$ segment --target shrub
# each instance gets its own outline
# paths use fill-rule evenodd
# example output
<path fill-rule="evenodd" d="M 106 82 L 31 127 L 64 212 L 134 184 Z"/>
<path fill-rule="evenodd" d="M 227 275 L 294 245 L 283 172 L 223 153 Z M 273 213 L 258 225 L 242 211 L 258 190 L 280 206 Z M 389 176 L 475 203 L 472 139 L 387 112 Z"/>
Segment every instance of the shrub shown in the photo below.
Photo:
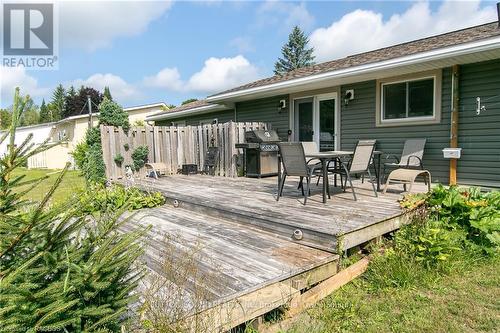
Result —
<path fill-rule="evenodd" d="M 134 264 L 142 252 L 140 239 L 146 230 L 140 228 L 130 233 L 118 231 L 120 225 L 115 217 L 119 212 L 101 211 L 98 218 L 89 218 L 82 210 L 89 203 L 85 200 L 78 202 L 71 201 L 56 207 L 47 207 L 47 203 L 64 176 L 67 167 L 62 171 L 54 184 L 39 203 L 31 204 L 22 198 L 29 191 L 47 191 L 40 188 L 38 180 L 25 181 L 23 176 L 14 176 L 17 167 L 29 157 L 51 147 L 43 144 L 30 151 L 24 148 L 30 144 L 31 136 L 20 146 L 10 148 L 6 154 L 0 157 L 0 262 L 1 269 L 0 308 L 1 330 L 8 332 L 43 331 L 66 332 L 119 332 L 130 311 L 129 306 L 137 299 L 134 290 L 143 274 Z M 24 108 L 17 88 L 14 100 L 13 117 L 18 120 Z M 11 137 L 15 135 L 17 121 L 13 121 L 10 131 Z M 20 189 L 29 184 L 33 185 L 28 191 Z M 5 142 L 6 136 L 1 136 L 0 143 Z M 94 200 L 89 193 L 89 201 Z"/>
<path fill-rule="evenodd" d="M 87 128 L 85 139 L 85 141 L 88 146 L 101 145 L 101 138 L 100 129 L 97 127 L 93 127 L 88 129 Z"/>
<path fill-rule="evenodd" d="M 86 141 L 81 141 L 83 142 L 78 143 L 75 148 L 71 153 L 72 156 L 78 169 L 83 170 L 86 160 L 86 156 L 89 149 L 89 147 Z"/>
<path fill-rule="evenodd" d="M 124 160 L 124 158 L 119 152 L 114 158 L 115 163 L 120 166 L 121 166 Z"/>
<path fill-rule="evenodd" d="M 105 125 L 111 126 L 122 127 L 125 132 L 128 132 L 130 125 L 128 118 L 128 115 L 119 104 L 105 97 L 99 106 L 99 123 Z"/>
<path fill-rule="evenodd" d="M 106 171 L 105 166 L 103 159 L 102 152 L 102 148 L 100 144 L 99 145 L 90 146 L 86 154 L 86 158 L 82 170 L 84 176 L 88 183 L 104 183 L 106 178 L 105 171 Z"/>
<path fill-rule="evenodd" d="M 131 156 L 132 158 L 135 171 L 139 171 L 145 164 L 146 163 L 148 158 L 149 150 L 147 146 L 139 146 L 133 151 Z"/>
<path fill-rule="evenodd" d="M 467 240 L 477 246 L 483 251 L 489 254 L 499 253 L 500 247 L 500 192 L 494 192 L 482 193 L 478 188 L 462 188 L 454 187 L 446 188 L 442 186 L 437 186 L 429 195 L 426 201 L 431 211 L 431 217 L 441 222 L 445 228 L 454 229 L 458 228 L 465 231 Z"/>
<path fill-rule="evenodd" d="M 119 185 L 115 185 L 108 187 L 98 184 L 91 186 L 81 197 L 82 202 L 86 203 L 86 207 L 84 208 L 84 212 L 89 213 L 104 211 L 113 211 L 122 209 L 126 207 L 130 210 L 134 210 L 144 208 L 151 208 L 165 204 L 165 197 L 159 192 L 152 192 L 148 193 L 142 191 L 137 188 L 127 188 Z"/>

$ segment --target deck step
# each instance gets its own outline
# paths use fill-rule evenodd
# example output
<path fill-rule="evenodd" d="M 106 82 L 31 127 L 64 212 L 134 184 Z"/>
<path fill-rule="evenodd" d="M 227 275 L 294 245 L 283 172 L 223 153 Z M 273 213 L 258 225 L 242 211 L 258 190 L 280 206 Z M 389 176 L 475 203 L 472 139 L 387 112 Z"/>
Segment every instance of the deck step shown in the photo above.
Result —
<path fill-rule="evenodd" d="M 231 222 L 250 226 L 257 229 L 272 233 L 276 236 L 289 241 L 333 253 L 337 253 L 337 239 L 334 235 L 315 230 L 305 227 L 296 227 L 276 217 L 269 216 L 268 214 L 260 214 L 240 209 L 233 209 L 223 204 L 217 204 L 213 202 L 207 202 L 191 197 L 187 197 L 178 195 L 169 195 L 169 193 L 163 192 L 166 197 L 166 205 L 189 211 L 207 215 L 211 217 L 223 219 Z"/>

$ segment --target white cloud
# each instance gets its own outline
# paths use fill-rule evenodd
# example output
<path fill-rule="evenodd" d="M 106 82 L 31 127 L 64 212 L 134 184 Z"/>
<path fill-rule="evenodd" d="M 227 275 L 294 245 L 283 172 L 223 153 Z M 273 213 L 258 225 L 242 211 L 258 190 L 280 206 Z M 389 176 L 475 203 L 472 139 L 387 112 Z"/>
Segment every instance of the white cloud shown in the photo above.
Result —
<path fill-rule="evenodd" d="M 496 20 L 496 9 L 492 6 L 481 8 L 479 0 L 471 1 L 445 1 L 434 13 L 430 8 L 428 2 L 418 2 L 413 5 L 405 12 L 391 16 L 388 20 L 384 21 L 381 13 L 364 10 L 357 10 L 345 15 L 339 20 L 332 23 L 329 27 L 316 29 L 310 36 L 310 45 L 315 48 L 316 61 L 326 61 L 352 54 L 375 49 L 399 43 L 489 22 Z"/>
<path fill-rule="evenodd" d="M 257 11 L 257 26 L 277 25 L 288 32 L 293 26 L 298 25 L 301 29 L 306 30 L 310 28 L 314 23 L 314 18 L 308 11 L 304 2 L 299 3 L 278 1 L 274 0 L 268 0 L 259 7 Z"/>
<path fill-rule="evenodd" d="M 236 50 L 240 53 L 254 52 L 255 48 L 252 41 L 250 37 L 240 37 L 242 36 L 232 39 L 229 43 L 230 46 L 236 48 Z"/>
<path fill-rule="evenodd" d="M 102 92 L 106 86 L 108 86 L 113 97 L 117 102 L 123 104 L 124 101 L 128 101 L 138 97 L 140 94 L 136 87 L 132 84 L 128 83 L 123 79 L 119 76 L 109 73 L 103 74 L 97 73 L 92 75 L 86 79 L 78 79 L 68 83 L 74 86 L 78 89 L 81 86 L 88 86 L 96 89 Z"/>
<path fill-rule="evenodd" d="M 156 75 L 150 76 L 145 77 L 143 81 L 145 86 L 164 88 L 169 90 L 178 91 L 183 90 L 183 83 L 181 79 L 180 74 L 177 68 L 168 68 L 168 67 L 159 71 Z"/>
<path fill-rule="evenodd" d="M 103 47 L 109 46 L 114 38 L 120 37 L 135 36 L 145 31 L 150 23 L 163 15 L 171 6 L 171 1 L 61 1 L 59 5 L 60 16 L 59 29 L 61 43 L 60 47 L 75 47 L 84 49 L 90 51 Z"/>
<path fill-rule="evenodd" d="M 39 85 L 37 79 L 32 76 L 28 75 L 24 67 L 5 67 L 0 65 L 0 105 L 5 106 L 9 105 L 13 102 L 14 91 L 16 87 L 19 87 L 22 95 L 26 95 L 28 94 L 33 97 L 43 96 L 49 92 L 49 88 L 41 87 Z"/>
<path fill-rule="evenodd" d="M 146 77 L 143 81 L 143 85 L 161 88 L 172 91 L 206 93 L 207 94 L 223 90 L 255 80 L 259 77 L 259 71 L 257 67 L 252 65 L 242 54 L 231 58 L 218 58 L 212 57 L 206 60 L 201 70 L 195 73 L 188 80 L 182 80 L 177 68 L 164 68 L 155 75 Z"/>

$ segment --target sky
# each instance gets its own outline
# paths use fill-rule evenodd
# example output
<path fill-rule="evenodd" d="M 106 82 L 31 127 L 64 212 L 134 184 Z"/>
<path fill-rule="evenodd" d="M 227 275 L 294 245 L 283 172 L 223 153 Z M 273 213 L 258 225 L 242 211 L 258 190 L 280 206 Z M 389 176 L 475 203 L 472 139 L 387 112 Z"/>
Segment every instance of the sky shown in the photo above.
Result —
<path fill-rule="evenodd" d="M 113 98 L 124 107 L 161 102 L 177 105 L 189 98 L 201 98 L 249 82 L 272 75 L 275 61 L 281 54 L 281 49 L 294 25 L 298 25 L 309 37 L 318 63 L 419 38 L 493 21 L 497 20 L 495 1 L 291 1 L 208 1 L 95 1 L 58 1 L 59 69 L 50 71 L 30 70 L 0 66 L 0 106 L 5 107 L 11 104 L 14 87 L 19 86 L 23 94 L 30 94 L 38 105 L 44 97 L 48 102 L 55 86 L 62 83 L 65 87 L 87 85 L 100 90 L 109 85 Z"/>

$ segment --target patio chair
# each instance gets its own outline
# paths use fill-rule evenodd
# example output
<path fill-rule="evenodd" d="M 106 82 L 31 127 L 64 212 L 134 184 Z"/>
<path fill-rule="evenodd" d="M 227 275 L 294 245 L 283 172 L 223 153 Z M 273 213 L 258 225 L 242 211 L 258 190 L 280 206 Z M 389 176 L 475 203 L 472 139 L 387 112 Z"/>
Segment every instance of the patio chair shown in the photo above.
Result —
<path fill-rule="evenodd" d="M 354 175 L 360 175 L 368 174 L 376 198 L 378 195 L 374 184 L 374 180 L 369 169 L 370 165 L 373 155 L 374 147 L 375 149 L 376 140 L 360 140 L 357 145 L 355 149 L 354 154 L 351 160 L 347 163 L 341 162 L 339 168 L 334 170 L 333 172 L 345 177 L 345 183 L 343 187 L 345 193 L 347 185 L 348 180 L 353 193 L 354 200 L 357 201 L 356 194 L 352 183 L 351 176 Z"/>
<path fill-rule="evenodd" d="M 215 176 L 215 170 L 218 163 L 219 157 L 219 148 L 217 147 L 208 147 L 207 151 L 205 155 L 204 164 L 202 172 L 204 174 Z"/>
<path fill-rule="evenodd" d="M 304 205 L 306 204 L 310 191 L 309 191 L 311 179 L 318 167 L 316 164 L 310 165 L 307 164 L 303 145 L 299 142 L 280 142 L 278 144 L 283 165 L 283 172 L 281 176 L 280 182 L 278 185 L 278 191 L 276 200 L 278 201 L 282 194 L 285 181 L 287 176 L 300 177 L 299 187 L 302 188 L 302 193 L 304 196 Z M 303 183 L 304 177 L 306 180 L 306 188 L 304 189 Z"/>
<path fill-rule="evenodd" d="M 383 166 L 383 170 L 382 174 L 385 181 L 386 177 L 386 169 L 388 168 L 395 169 L 399 168 L 414 169 L 419 169 L 423 170 L 423 165 L 422 161 L 426 140 L 425 138 L 423 139 L 409 139 L 405 141 L 401 158 L 398 158 L 396 155 L 390 154 L 385 157 L 386 160 L 392 159 L 397 162 L 385 162 Z"/>

